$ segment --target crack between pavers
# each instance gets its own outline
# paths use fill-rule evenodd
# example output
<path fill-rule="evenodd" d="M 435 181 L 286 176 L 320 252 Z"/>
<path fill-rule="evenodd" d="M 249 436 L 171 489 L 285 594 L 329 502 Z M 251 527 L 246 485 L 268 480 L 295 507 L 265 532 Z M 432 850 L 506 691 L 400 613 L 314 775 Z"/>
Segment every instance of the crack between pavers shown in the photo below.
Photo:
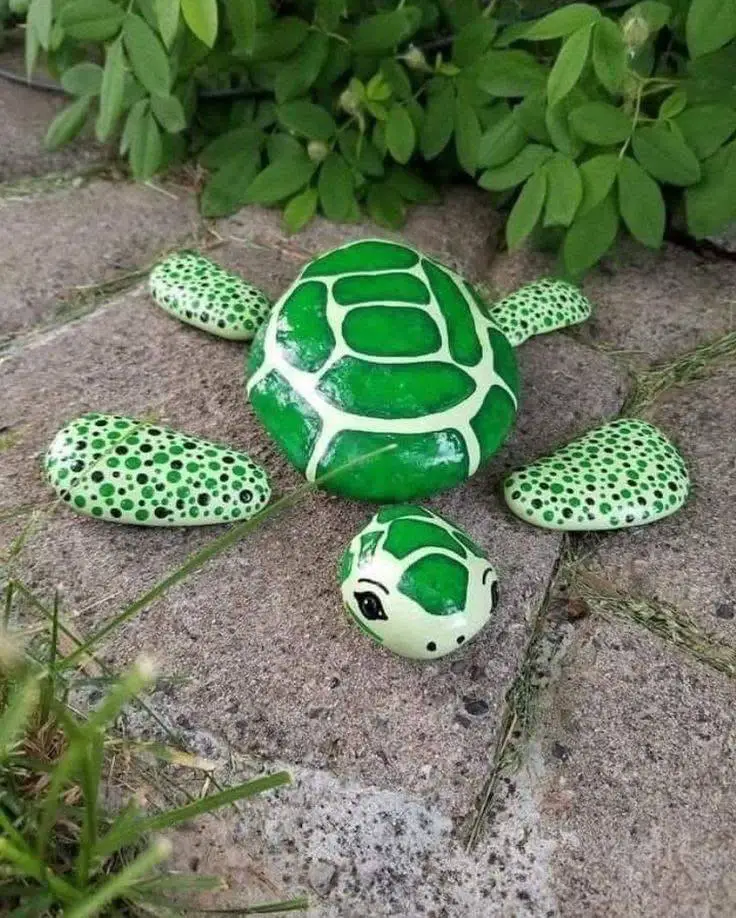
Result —
<path fill-rule="evenodd" d="M 505 777 L 518 772 L 523 762 L 525 748 L 536 720 L 540 697 L 547 687 L 545 680 L 539 678 L 545 657 L 543 645 L 546 630 L 548 609 L 553 598 L 568 549 L 567 539 L 563 533 L 559 551 L 549 578 L 543 598 L 534 616 L 531 633 L 513 680 L 505 695 L 500 725 L 498 731 L 489 774 L 476 803 L 468 831 L 465 846 L 468 853 L 475 848 L 489 819 L 501 780 Z"/>
<path fill-rule="evenodd" d="M 108 178 L 114 181 L 113 164 L 107 161 L 101 160 L 78 169 L 63 171 L 54 171 L 38 176 L 23 177 L 7 182 L 0 182 L 0 201 L 17 201 L 32 197 L 54 194 L 64 190 L 82 187 L 86 179 L 101 176 L 109 172 Z"/>

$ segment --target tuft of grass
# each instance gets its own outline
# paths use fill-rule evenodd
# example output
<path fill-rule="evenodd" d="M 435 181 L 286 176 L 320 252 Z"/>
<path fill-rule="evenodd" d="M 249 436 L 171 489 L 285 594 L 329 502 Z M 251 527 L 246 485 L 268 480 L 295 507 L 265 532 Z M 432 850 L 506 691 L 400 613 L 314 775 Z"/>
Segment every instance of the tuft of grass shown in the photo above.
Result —
<path fill-rule="evenodd" d="M 171 842 L 158 834 L 206 813 L 290 783 L 290 775 L 282 771 L 260 777 L 155 813 L 143 812 L 134 798 L 117 813 L 108 812 L 101 802 L 107 759 L 121 741 L 114 734 L 114 723 L 124 708 L 153 683 L 153 667 L 145 658 L 110 683 L 99 704 L 85 715 L 77 714 L 65 701 L 77 675 L 64 670 L 59 636 L 62 631 L 56 595 L 46 640 L 34 639 L 24 646 L 4 628 L 0 635 L 0 902 L 19 918 L 89 918 L 103 916 L 185 915 L 198 910 L 190 901 L 193 893 L 224 888 L 219 878 L 168 873 L 162 866 L 171 853 Z M 307 908 L 304 896 L 288 900 L 220 910 L 220 914 L 266 914 Z M 13 603 L 14 589 L 6 589 L 6 608 Z M 196 764 L 185 758 L 177 763 L 189 767 Z M 147 754 L 159 751 L 147 743 Z M 171 760 L 171 750 L 167 750 L 163 760 Z"/>
<path fill-rule="evenodd" d="M 661 601 L 623 595 L 610 583 L 596 574 L 581 568 L 574 568 L 569 573 L 570 593 L 584 601 L 592 612 L 610 620 L 621 620 L 639 625 L 669 643 L 678 647 L 708 666 L 732 678 L 736 678 L 736 648 L 702 628 L 691 616 L 671 605 Z"/>
<path fill-rule="evenodd" d="M 710 376 L 721 366 L 727 363 L 736 361 L 736 331 L 732 331 L 707 344 L 702 345 L 671 360 L 654 365 L 650 368 L 637 374 L 632 391 L 620 413 L 625 416 L 635 416 L 644 411 L 650 406 L 667 390 L 674 386 L 686 384 Z"/>

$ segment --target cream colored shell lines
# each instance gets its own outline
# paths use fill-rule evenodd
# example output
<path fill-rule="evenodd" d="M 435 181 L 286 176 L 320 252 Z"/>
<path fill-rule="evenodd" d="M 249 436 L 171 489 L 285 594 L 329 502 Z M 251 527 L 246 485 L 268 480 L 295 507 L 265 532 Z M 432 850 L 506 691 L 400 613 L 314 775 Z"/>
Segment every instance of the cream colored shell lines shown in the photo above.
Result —
<path fill-rule="evenodd" d="M 363 271 L 355 270 L 328 277 L 316 277 L 308 279 L 325 284 L 328 290 L 326 318 L 335 340 L 333 352 L 318 372 L 311 372 L 299 369 L 288 362 L 284 348 L 278 343 L 277 332 L 289 330 L 283 311 L 283 306 L 293 291 L 304 281 L 301 273 L 274 307 L 265 330 L 263 344 L 264 360 L 248 381 L 246 387 L 248 394 L 272 371 L 276 370 L 288 383 L 321 416 L 322 428 L 310 456 L 305 472 L 307 481 L 316 480 L 318 467 L 335 436 L 343 429 L 366 433 L 397 434 L 417 434 L 438 432 L 451 428 L 457 430 L 465 442 L 468 456 L 468 476 L 474 474 L 480 463 L 480 445 L 470 423 L 480 409 L 491 386 L 498 386 L 506 392 L 516 408 L 517 401 L 513 392 L 494 368 L 494 356 L 488 333 L 496 324 L 482 315 L 477 305 L 468 295 L 460 278 L 443 266 L 468 304 L 482 353 L 475 367 L 461 367 L 474 381 L 476 388 L 464 401 L 442 411 L 408 419 L 386 419 L 351 413 L 332 405 L 318 389 L 322 377 L 343 357 L 350 356 L 378 364 L 413 363 L 421 364 L 429 359 L 457 365 L 449 350 L 446 321 L 440 310 L 421 264 L 421 256 L 418 252 L 419 262 L 410 268 Z M 430 293 L 430 304 L 411 304 L 415 308 L 422 309 L 434 320 L 441 335 L 441 345 L 436 352 L 413 357 L 395 357 L 367 355 L 350 349 L 342 333 L 342 324 L 350 310 L 364 308 L 375 303 L 340 306 L 332 295 L 333 286 L 341 277 L 361 275 L 403 275 L 412 274 L 422 281 Z M 381 305 L 407 306 L 405 302 L 383 301 Z M 489 367 L 494 380 L 488 385 Z"/>

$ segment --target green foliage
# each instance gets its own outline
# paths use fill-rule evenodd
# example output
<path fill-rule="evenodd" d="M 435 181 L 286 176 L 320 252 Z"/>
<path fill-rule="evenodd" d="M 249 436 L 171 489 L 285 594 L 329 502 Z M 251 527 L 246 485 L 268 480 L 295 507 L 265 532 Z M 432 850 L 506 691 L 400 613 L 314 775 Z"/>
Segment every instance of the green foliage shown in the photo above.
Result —
<path fill-rule="evenodd" d="M 29 0 L 25 47 L 29 70 L 42 56 L 75 100 L 54 120 L 47 139 L 54 146 L 73 138 L 91 118 L 100 139 L 117 138 L 136 178 L 147 178 L 182 157 L 194 154 L 211 173 L 201 199 L 206 215 L 226 214 L 249 202 L 283 206 L 287 229 L 297 231 L 319 212 L 334 220 L 353 222 L 366 212 L 383 226 L 400 227 L 410 204 L 437 197 L 425 188 L 448 181 L 474 181 L 494 195 L 490 202 L 509 209 L 508 243 L 518 246 L 545 227 L 556 227 L 565 272 L 576 277 L 602 257 L 622 230 L 650 247 L 660 245 L 668 218 L 682 219 L 697 238 L 736 219 L 732 147 L 736 130 L 736 0 L 653 0 L 566 4 L 542 16 L 519 18 L 527 3 L 424 0 L 303 0 L 277 4 L 255 0 Z"/>
<path fill-rule="evenodd" d="M 182 786 L 178 794 L 188 802 L 153 811 L 142 811 L 134 796 L 117 812 L 108 811 L 104 804 L 113 756 L 121 752 L 136 764 L 128 766 L 125 787 L 141 762 L 140 753 L 159 761 L 158 772 L 170 765 L 209 772 L 212 765 L 178 748 L 155 742 L 136 743 L 122 739 L 115 731 L 115 720 L 130 704 L 150 711 L 139 696 L 152 686 L 152 664 L 143 659 L 120 677 L 113 677 L 102 662 L 88 655 L 84 668 L 69 667 L 61 650 L 60 635 L 79 643 L 60 620 L 58 596 L 50 610 L 20 582 L 10 581 L 5 592 L 4 614 L 0 629 L 0 899 L 8 914 L 48 918 L 60 914 L 74 918 L 101 916 L 185 915 L 192 910 L 191 895 L 223 888 L 220 878 L 167 872 L 162 868 L 172 849 L 171 841 L 156 835 L 201 815 L 291 782 L 288 773 L 278 772 L 194 798 Z M 27 607 L 43 611 L 49 631 L 29 637 L 24 645 L 7 631 L 15 598 Z M 68 696 L 94 681 L 103 688 L 100 699 L 84 717 L 68 704 Z M 242 915 L 301 910 L 308 905 L 304 898 L 246 906 L 236 911 Z M 86 671 L 91 666 L 104 675 L 91 680 Z M 176 786 L 171 777 L 166 776 L 167 786 Z"/>

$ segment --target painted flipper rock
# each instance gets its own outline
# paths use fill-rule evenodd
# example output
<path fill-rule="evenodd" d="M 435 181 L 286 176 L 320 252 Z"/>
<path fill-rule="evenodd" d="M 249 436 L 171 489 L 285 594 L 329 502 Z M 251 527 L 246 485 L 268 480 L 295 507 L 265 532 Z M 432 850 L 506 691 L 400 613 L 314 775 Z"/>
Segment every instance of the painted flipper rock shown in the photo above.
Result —
<path fill-rule="evenodd" d="M 240 341 L 251 340 L 272 309 L 270 302 L 262 291 L 209 259 L 195 252 L 183 251 L 170 255 L 154 267 L 149 277 L 149 290 L 155 302 L 169 313 L 184 322 L 223 338 Z"/>
<path fill-rule="evenodd" d="M 245 454 L 194 436 L 133 419 L 109 414 L 88 414 L 69 423 L 57 433 L 46 454 L 44 465 L 49 482 L 60 497 L 76 511 L 99 519 L 146 526 L 193 526 L 249 519 L 264 507 L 270 498 L 270 488 L 264 471 Z"/>
<path fill-rule="evenodd" d="M 591 431 L 544 458 L 509 475 L 504 484 L 504 495 L 509 508 L 523 520 L 543 528 L 571 531 L 610 530 L 650 523 L 672 514 L 683 506 L 689 493 L 690 483 L 687 467 L 678 450 L 657 428 L 641 420 L 623 418 Z"/>
<path fill-rule="evenodd" d="M 589 318 L 592 310 L 590 302 L 577 287 L 564 281 L 549 279 L 543 279 L 528 284 L 493 305 L 489 312 L 491 318 L 503 332 L 513 346 L 518 346 L 531 337 L 583 322 Z"/>
<path fill-rule="evenodd" d="M 343 555 L 340 568 L 341 592 L 348 613 L 365 634 L 381 645 L 402 656 L 415 659 L 437 659 L 461 647 L 486 625 L 498 601 L 498 580 L 496 572 L 482 550 L 458 527 L 427 509 L 411 505 L 395 505 L 382 508 L 354 538 Z"/>

